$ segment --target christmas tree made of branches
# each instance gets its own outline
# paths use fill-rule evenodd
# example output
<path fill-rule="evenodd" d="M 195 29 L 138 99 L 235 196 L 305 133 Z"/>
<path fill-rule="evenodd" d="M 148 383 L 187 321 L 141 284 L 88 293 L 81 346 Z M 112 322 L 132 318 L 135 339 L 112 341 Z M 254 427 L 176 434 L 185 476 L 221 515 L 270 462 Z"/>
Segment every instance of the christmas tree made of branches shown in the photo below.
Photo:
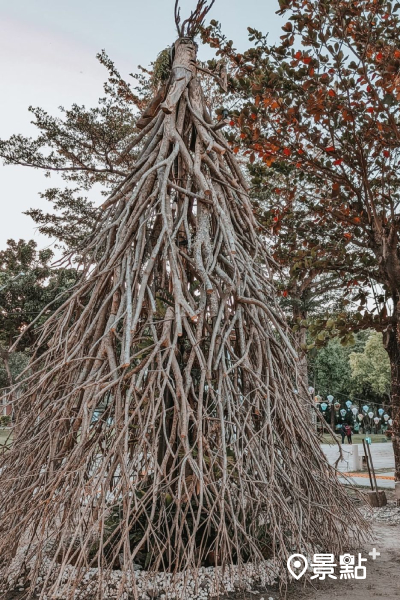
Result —
<path fill-rule="evenodd" d="M 309 420 L 309 408 L 301 394 L 295 394 L 297 358 L 277 304 L 272 276 L 274 265 L 251 207 L 246 180 L 218 123 L 209 115 L 198 74 L 196 37 L 210 8 L 204 0 L 184 23 L 176 10 L 178 34 L 169 79 L 137 123 L 141 129 L 130 148 L 141 148 L 132 172 L 104 203 L 92 237 L 86 242 L 82 276 L 65 303 L 46 321 L 21 388 L 22 394 L 15 407 L 18 420 L 12 444 L 0 459 L 0 567 L 4 575 L 20 553 L 21 576 L 28 565 L 32 591 L 46 556 L 46 574 L 43 589 L 52 594 L 69 582 L 71 594 L 89 568 L 97 566 L 99 591 L 111 570 L 119 567 L 126 574 L 141 567 L 147 571 L 196 572 L 202 565 L 240 565 L 272 558 L 284 580 L 288 553 L 319 547 L 335 553 L 349 538 L 349 531 L 358 524 L 350 501 L 326 461 Z"/>

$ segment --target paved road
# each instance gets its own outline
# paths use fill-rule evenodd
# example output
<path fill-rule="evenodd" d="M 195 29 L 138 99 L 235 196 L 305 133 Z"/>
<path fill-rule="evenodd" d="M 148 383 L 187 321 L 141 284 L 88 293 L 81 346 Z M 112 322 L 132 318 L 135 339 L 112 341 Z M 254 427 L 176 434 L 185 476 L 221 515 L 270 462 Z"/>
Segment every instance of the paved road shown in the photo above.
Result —
<path fill-rule="evenodd" d="M 392 444 L 389 442 L 384 443 L 375 443 L 370 446 L 374 466 L 376 470 L 385 469 L 394 469 L 394 457 Z M 333 465 L 339 457 L 339 450 L 337 445 L 322 444 L 322 448 L 326 455 L 329 463 Z M 351 461 L 348 459 L 349 455 L 349 447 L 346 443 L 342 448 L 344 459 L 338 463 L 338 470 L 342 472 L 349 472 L 351 469 Z M 359 455 L 363 456 L 364 453 L 362 444 L 358 444 Z"/>
<path fill-rule="evenodd" d="M 394 480 L 390 479 L 395 475 L 392 471 L 388 472 L 382 472 L 385 470 L 394 469 L 394 457 L 392 444 L 388 442 L 384 443 L 375 443 L 370 446 L 373 463 L 378 476 L 377 483 L 380 488 L 394 489 Z M 341 460 L 338 464 L 338 470 L 343 473 L 348 473 L 352 471 L 352 461 L 349 457 L 349 447 L 347 444 L 342 446 L 344 460 Z M 337 445 L 333 445 L 323 444 L 322 447 L 329 463 L 334 465 L 339 456 L 339 450 Z M 355 485 L 365 487 L 370 487 L 369 480 L 366 467 L 365 468 L 364 477 L 352 475 L 349 479 Z M 358 445 L 359 457 L 364 455 L 362 443 Z M 349 482 L 343 477 L 338 478 L 343 482 Z"/>
<path fill-rule="evenodd" d="M 343 477 L 339 477 L 339 481 L 345 484 L 368 488 L 371 489 L 369 478 L 361 477 L 352 477 L 347 478 Z M 395 484 L 394 480 L 384 479 L 377 479 L 377 485 L 379 489 L 383 488 L 388 489 L 395 489 Z"/>

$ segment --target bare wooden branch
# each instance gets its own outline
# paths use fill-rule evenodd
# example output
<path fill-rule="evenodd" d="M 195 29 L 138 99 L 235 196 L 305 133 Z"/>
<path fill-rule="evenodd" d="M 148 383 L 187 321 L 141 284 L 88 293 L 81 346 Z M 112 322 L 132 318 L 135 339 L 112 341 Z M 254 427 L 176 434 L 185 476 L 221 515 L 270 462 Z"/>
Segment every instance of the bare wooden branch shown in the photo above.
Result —
<path fill-rule="evenodd" d="M 271 556 L 285 583 L 287 555 L 295 548 L 310 553 L 317 547 L 339 554 L 363 533 L 364 524 L 326 460 L 312 426 L 308 427 L 309 407 L 306 396 L 293 392 L 298 386 L 297 357 L 277 302 L 273 278 L 274 262 L 258 235 L 259 227 L 252 210 L 245 178 L 225 138 L 203 119 L 205 105 L 194 62 L 180 87 L 172 77 L 166 95 L 167 111 L 147 113 L 144 138 L 140 133 L 128 149 L 145 142 L 131 173 L 105 203 L 94 232 L 83 250 L 84 266 L 79 285 L 43 326 L 36 353 L 20 382 L 13 389 L 19 420 L 12 445 L 0 458 L 0 578 L 7 580 L 12 565 L 17 577 L 27 577 L 29 592 L 71 600 L 92 565 L 99 569 L 94 596 L 101 598 L 114 568 L 121 567 L 124 578 L 116 595 L 127 597 L 138 563 L 150 573 L 188 571 L 196 574 L 202 565 L 258 564 Z M 193 32 L 212 6 L 202 1 L 180 31 Z M 177 51 L 175 61 L 185 54 Z M 177 27 L 180 21 L 176 2 Z M 175 62 L 173 71 L 183 66 Z"/>
<path fill-rule="evenodd" d="M 179 37 L 182 38 L 189 38 L 193 39 L 200 31 L 204 24 L 205 18 L 211 9 L 215 2 L 215 0 L 211 0 L 210 4 L 208 4 L 208 0 L 198 0 L 197 5 L 194 11 L 192 11 L 190 17 L 183 21 L 182 26 L 180 15 L 179 0 L 176 0 L 175 5 L 175 21 Z"/>

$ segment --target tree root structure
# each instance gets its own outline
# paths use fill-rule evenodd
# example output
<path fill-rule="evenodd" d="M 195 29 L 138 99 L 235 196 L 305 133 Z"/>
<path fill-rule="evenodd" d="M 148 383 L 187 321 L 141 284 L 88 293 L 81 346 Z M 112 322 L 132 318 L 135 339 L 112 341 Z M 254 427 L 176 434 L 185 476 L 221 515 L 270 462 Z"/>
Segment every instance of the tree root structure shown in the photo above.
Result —
<path fill-rule="evenodd" d="M 90 568 L 98 567 L 98 590 L 118 562 L 132 576 L 138 565 L 150 571 L 193 572 L 206 565 L 241 565 L 273 558 L 285 583 L 287 555 L 317 547 L 336 553 L 363 529 L 362 521 L 325 459 L 309 420 L 309 406 L 304 393 L 297 394 L 297 357 L 276 300 L 272 275 L 275 268 L 253 213 L 244 176 L 221 131 L 215 128 L 208 112 L 196 68 L 196 45 L 191 38 L 180 37 L 175 46 L 175 57 L 165 97 L 137 139 L 140 152 L 133 171 L 104 204 L 93 236 L 87 241 L 83 274 L 67 300 L 44 324 L 35 354 L 21 384 L 22 395 L 16 406 L 18 420 L 12 446 L 0 459 L 0 563 L 4 573 L 23 544 L 27 562 L 34 556 L 29 577 L 33 583 L 50 546 L 52 558 L 42 588 L 55 595 L 66 576 L 72 594 Z M 51 573 L 56 564 L 60 577 L 51 582 Z M 117 597 L 125 592 L 122 580 Z"/>

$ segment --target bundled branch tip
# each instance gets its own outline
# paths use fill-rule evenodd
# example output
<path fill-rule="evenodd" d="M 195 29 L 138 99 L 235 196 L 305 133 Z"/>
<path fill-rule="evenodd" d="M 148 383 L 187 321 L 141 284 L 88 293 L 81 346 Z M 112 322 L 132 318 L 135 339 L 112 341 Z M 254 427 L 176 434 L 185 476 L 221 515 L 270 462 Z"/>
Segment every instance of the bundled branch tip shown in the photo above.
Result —
<path fill-rule="evenodd" d="M 211 0 L 210 5 L 207 0 L 198 0 L 196 8 L 191 14 L 189 18 L 184 21 L 181 26 L 180 8 L 179 5 L 179 0 L 176 0 L 175 7 L 175 21 L 179 38 L 189 38 L 194 39 L 204 25 L 205 18 L 210 11 L 216 0 Z"/>

